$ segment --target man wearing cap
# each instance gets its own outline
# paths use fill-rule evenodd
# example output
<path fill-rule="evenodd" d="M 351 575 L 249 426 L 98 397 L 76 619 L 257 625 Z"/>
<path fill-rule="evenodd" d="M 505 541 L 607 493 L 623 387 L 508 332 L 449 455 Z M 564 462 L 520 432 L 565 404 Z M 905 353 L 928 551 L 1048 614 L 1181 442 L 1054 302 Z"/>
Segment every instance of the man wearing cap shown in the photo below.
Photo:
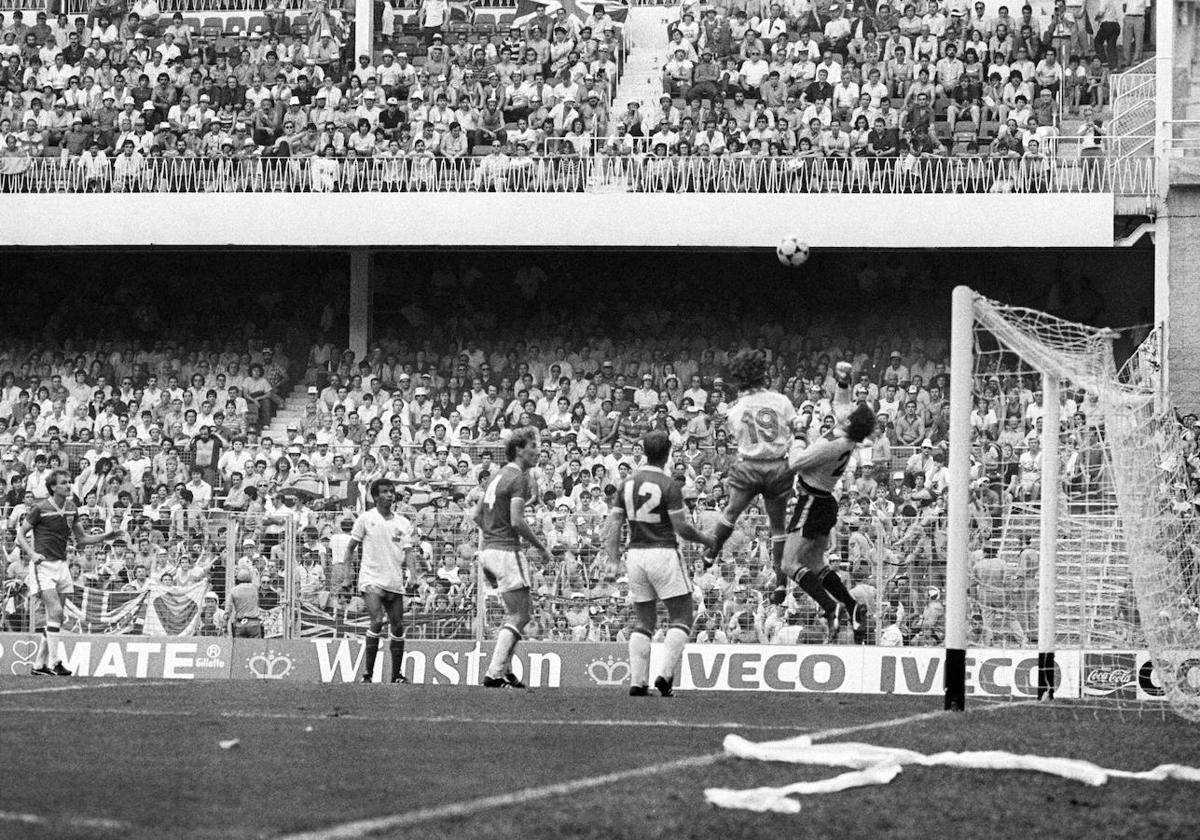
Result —
<path fill-rule="evenodd" d="M 899 350 L 894 350 L 890 352 L 889 366 L 884 370 L 881 378 L 883 382 L 888 383 L 898 384 L 909 379 L 909 370 L 902 362 L 902 355 Z"/>
<path fill-rule="evenodd" d="M 695 62 L 687 56 L 687 51 L 682 47 L 678 47 L 673 50 L 670 58 L 663 67 L 662 86 L 665 95 L 670 96 L 684 93 L 692 85 Z"/>

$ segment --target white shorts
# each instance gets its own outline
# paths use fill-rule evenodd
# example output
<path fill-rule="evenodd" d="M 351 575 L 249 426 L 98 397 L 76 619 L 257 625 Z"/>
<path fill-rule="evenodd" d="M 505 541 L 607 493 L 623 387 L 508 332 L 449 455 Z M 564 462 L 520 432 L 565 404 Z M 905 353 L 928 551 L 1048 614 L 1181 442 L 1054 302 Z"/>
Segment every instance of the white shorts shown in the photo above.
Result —
<path fill-rule="evenodd" d="M 692 595 L 693 585 L 684 562 L 678 550 L 665 547 L 652 548 L 629 548 L 626 554 L 626 563 L 631 595 L 635 603 L 649 602 L 658 599 L 665 600 L 683 595 Z"/>
<path fill-rule="evenodd" d="M 27 572 L 26 582 L 32 597 L 41 591 L 56 590 L 60 598 L 73 590 L 74 586 L 70 575 L 68 562 L 62 561 L 45 560 L 37 565 L 31 564 Z"/>
<path fill-rule="evenodd" d="M 501 593 L 530 588 L 530 581 L 527 561 L 522 552 L 514 550 L 492 549 L 482 549 L 478 555 L 485 578 L 490 585 Z"/>

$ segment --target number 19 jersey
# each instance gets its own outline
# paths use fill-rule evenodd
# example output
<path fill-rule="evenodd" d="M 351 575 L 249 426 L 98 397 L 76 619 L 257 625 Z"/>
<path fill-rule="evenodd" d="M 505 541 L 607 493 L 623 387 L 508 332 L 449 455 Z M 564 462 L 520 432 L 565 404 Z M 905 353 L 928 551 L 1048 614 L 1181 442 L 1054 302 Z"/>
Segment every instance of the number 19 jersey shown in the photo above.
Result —
<path fill-rule="evenodd" d="M 796 415 L 795 408 L 787 397 L 775 391 L 761 390 L 744 395 L 729 408 L 728 425 L 736 441 L 739 456 L 745 459 L 758 460 L 781 460 L 787 457 L 792 438 L 791 424 Z"/>
<path fill-rule="evenodd" d="M 630 531 L 629 548 L 677 547 L 677 539 L 669 513 L 685 510 L 682 493 L 677 483 L 662 469 L 654 466 L 644 466 L 623 481 L 618 491 L 615 504 L 617 508 L 623 511 L 629 524 Z"/>

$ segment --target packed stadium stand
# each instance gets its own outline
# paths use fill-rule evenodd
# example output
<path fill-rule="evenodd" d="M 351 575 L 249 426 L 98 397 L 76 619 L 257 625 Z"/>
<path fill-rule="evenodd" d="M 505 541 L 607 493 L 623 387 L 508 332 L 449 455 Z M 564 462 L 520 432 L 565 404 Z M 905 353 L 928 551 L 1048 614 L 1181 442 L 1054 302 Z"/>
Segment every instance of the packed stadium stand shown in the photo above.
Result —
<path fill-rule="evenodd" d="M 618 186 L 633 191 L 941 192 L 1148 191 L 1138 160 L 1109 136 L 1114 109 L 1109 75 L 1142 61 L 1146 10 L 1124 3 L 1123 43 L 1116 44 L 1107 26 L 1071 5 L 1050 8 L 958 3 L 881 4 L 875 13 L 837 3 L 684 5 L 667 11 L 623 6 L 534 4 L 534 12 L 437 1 L 409 8 L 381 4 L 371 52 L 353 56 L 352 9 L 321 1 L 295 8 L 276 0 L 251 13 L 207 3 L 203 9 L 144 0 L 129 7 L 99 3 L 56 16 L 15 7 L 0 22 L 0 189 L 10 191 L 356 191 L 507 190 L 569 192 Z M 1101 165 L 1115 151 L 1120 167 Z"/>

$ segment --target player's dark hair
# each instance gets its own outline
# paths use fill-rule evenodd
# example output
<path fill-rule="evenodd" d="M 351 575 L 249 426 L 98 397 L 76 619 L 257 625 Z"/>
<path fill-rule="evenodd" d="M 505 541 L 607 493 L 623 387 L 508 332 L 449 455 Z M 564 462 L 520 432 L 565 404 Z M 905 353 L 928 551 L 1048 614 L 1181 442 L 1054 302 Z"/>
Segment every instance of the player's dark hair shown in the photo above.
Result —
<path fill-rule="evenodd" d="M 862 442 L 874 431 L 876 423 L 875 414 L 868 404 L 862 403 L 857 406 L 848 418 L 846 426 L 846 435 L 851 441 Z"/>
<path fill-rule="evenodd" d="M 518 451 L 537 440 L 538 431 L 535 427 L 527 426 L 522 428 L 514 430 L 506 444 L 505 451 L 507 461 L 511 462 L 515 460 Z"/>
<path fill-rule="evenodd" d="M 667 433 L 661 430 L 655 430 L 646 434 L 641 440 L 643 451 L 647 460 L 652 466 L 662 467 L 666 462 L 671 450 L 671 442 Z"/>
<path fill-rule="evenodd" d="M 373 481 L 368 489 L 372 500 L 376 499 L 380 490 L 385 488 L 389 488 L 395 491 L 395 484 L 393 480 L 388 478 L 380 478 Z"/>
<path fill-rule="evenodd" d="M 748 388 L 763 387 L 766 381 L 767 359 L 761 351 L 756 349 L 743 349 L 736 354 L 731 362 L 729 368 L 731 377 L 739 383 L 740 387 L 744 389 Z"/>
<path fill-rule="evenodd" d="M 60 476 L 66 476 L 69 483 L 71 480 L 71 475 L 66 469 L 55 469 L 46 477 L 45 482 L 46 490 L 51 493 L 53 492 L 53 488 Z"/>

